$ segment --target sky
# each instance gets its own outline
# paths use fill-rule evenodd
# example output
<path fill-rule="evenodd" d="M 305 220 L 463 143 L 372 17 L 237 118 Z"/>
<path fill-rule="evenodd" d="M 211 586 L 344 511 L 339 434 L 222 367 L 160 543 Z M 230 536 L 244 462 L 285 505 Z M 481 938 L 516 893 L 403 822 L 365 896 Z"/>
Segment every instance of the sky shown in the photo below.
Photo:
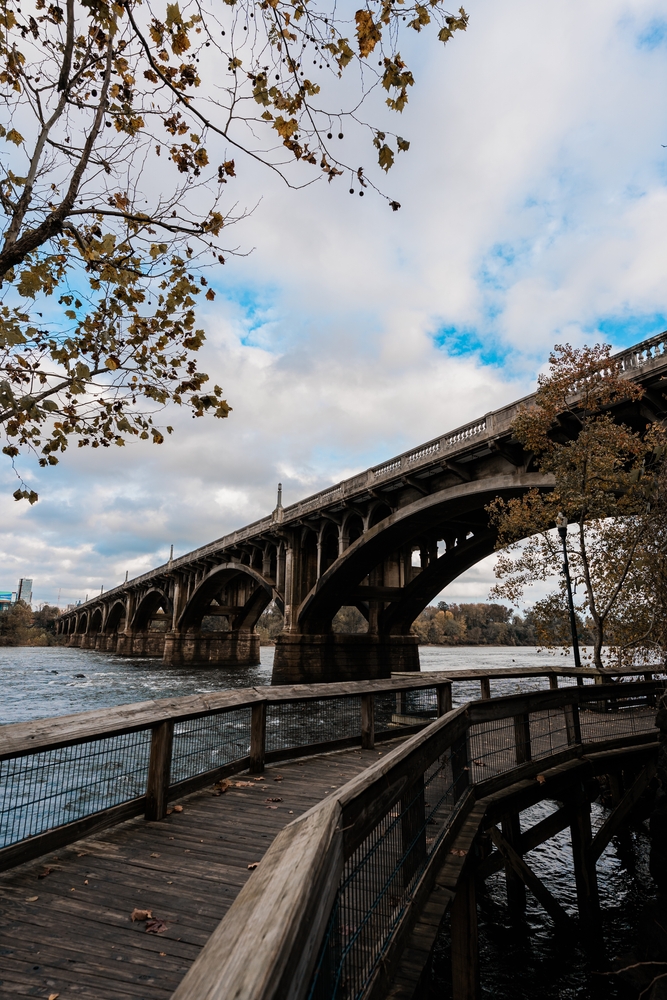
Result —
<path fill-rule="evenodd" d="M 207 334 L 201 365 L 224 390 L 233 410 L 227 420 L 193 419 L 179 411 L 164 418 L 176 431 L 161 447 L 139 443 L 107 450 L 70 449 L 55 468 L 40 471 L 29 457 L 19 463 L 24 480 L 41 495 L 34 507 L 12 500 L 16 480 L 8 465 L 0 466 L 0 590 L 15 590 L 20 576 L 34 578 L 33 603 L 67 604 L 105 590 L 166 560 L 172 543 L 177 556 L 266 514 L 273 508 L 279 480 L 286 505 L 530 392 L 553 344 L 604 341 L 620 349 L 667 328 L 667 67 L 667 18 L 664 5 L 650 0 L 563 0 L 558 4 L 525 0 L 469 0 L 470 25 L 446 46 L 420 38 L 414 53 L 419 72 L 399 129 L 412 145 L 382 183 L 403 208 L 393 213 L 382 198 L 349 196 L 347 180 L 294 190 L 252 165 L 239 172 L 232 195 L 253 212 L 234 228 L 231 239 L 244 255 L 231 259 L 210 278 L 218 296 L 199 313 Z M 484 601 L 493 582 L 493 560 L 486 560 L 454 582 L 442 596 L 449 601 Z"/>

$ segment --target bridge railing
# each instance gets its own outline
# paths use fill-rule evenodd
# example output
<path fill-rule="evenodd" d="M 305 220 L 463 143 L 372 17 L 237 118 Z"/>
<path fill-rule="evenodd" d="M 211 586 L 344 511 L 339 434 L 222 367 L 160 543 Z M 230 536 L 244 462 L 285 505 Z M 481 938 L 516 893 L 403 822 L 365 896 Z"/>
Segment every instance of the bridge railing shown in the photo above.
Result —
<path fill-rule="evenodd" d="M 452 710 L 409 739 L 282 830 L 175 993 L 172 1000 L 209 1000 L 222 995 L 255 1000 L 373 1000 L 386 995 L 393 967 L 414 920 L 476 799 L 581 755 L 655 742 L 654 701 L 665 689 L 664 682 L 642 681 L 633 684 L 584 686 L 474 702 Z"/>
<path fill-rule="evenodd" d="M 571 683 L 600 680 L 595 671 L 520 668 L 501 671 L 469 671 L 396 675 L 388 680 L 241 689 L 143 703 L 0 727 L 0 871 L 17 865 L 105 827 L 143 813 L 150 821 L 164 817 L 169 801 L 240 771 L 260 772 L 266 763 L 357 745 L 368 748 L 378 742 L 413 733 L 452 708 L 458 688 L 466 701 L 477 694 L 470 689 L 479 683 L 483 699 L 491 696 L 491 685 L 510 678 L 521 684 L 558 685 L 558 679 Z"/>

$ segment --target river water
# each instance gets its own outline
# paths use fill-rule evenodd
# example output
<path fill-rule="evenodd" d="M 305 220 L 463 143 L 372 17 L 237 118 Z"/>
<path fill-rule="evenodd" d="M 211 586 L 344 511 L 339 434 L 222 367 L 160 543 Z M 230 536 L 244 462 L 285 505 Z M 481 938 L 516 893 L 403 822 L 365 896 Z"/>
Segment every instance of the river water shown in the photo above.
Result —
<path fill-rule="evenodd" d="M 616 978 L 599 974 L 609 969 L 609 960 L 634 948 L 645 907 L 655 896 L 648 870 L 648 840 L 645 829 L 639 825 L 622 844 L 614 840 L 600 859 L 598 873 L 605 934 L 605 954 L 592 956 L 576 944 L 558 938 L 549 919 L 529 894 L 525 921 L 513 924 L 506 910 L 503 874 L 488 879 L 479 909 L 483 996 L 497 1000 L 594 1000 L 637 997 L 640 990 L 621 985 Z M 238 669 L 169 667 L 154 659 L 127 659 L 108 654 L 63 647 L 0 648 L 0 725 L 147 700 L 225 689 L 270 684 L 274 648 L 262 647 L 260 666 Z M 572 665 L 569 657 L 528 647 L 421 647 L 422 671 Z M 526 856 L 529 864 L 569 912 L 577 915 L 569 831 L 563 832 Z M 445 930 L 437 942 L 431 978 L 424 991 L 424 1000 L 449 1000 L 449 939 Z M 546 686 L 543 680 L 492 681 L 492 695 L 502 695 Z M 557 803 L 543 802 L 522 814 L 522 826 L 526 829 L 557 808 Z M 479 684 L 473 681 L 454 684 L 454 704 L 479 697 Z M 606 814 L 600 805 L 593 804 L 593 826 L 600 826 Z"/>

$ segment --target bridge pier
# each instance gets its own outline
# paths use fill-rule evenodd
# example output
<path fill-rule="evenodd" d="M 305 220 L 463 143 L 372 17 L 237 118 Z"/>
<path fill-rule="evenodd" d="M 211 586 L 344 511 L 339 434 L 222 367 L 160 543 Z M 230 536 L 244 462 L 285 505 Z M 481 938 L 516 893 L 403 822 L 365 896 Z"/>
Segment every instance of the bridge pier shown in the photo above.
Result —
<path fill-rule="evenodd" d="M 273 667 L 272 684 L 287 684 L 329 682 L 366 679 L 389 678 L 393 672 L 418 672 L 420 668 L 417 636 L 331 633 L 320 635 L 313 635 L 284 632 L 277 636 Z"/>
<path fill-rule="evenodd" d="M 130 657 L 162 657 L 165 645 L 165 632 L 144 631 L 133 633 L 127 632 L 118 634 L 115 652 L 120 655 Z"/>
<path fill-rule="evenodd" d="M 118 639 L 118 633 L 114 632 L 115 633 L 97 633 L 95 647 L 94 647 L 97 651 L 114 653 L 117 651 Z"/>
<path fill-rule="evenodd" d="M 260 638 L 257 633 L 245 631 L 218 631 L 178 633 L 174 632 L 166 633 L 163 658 L 165 663 L 176 665 L 196 663 L 235 667 L 259 665 L 260 661 Z"/>

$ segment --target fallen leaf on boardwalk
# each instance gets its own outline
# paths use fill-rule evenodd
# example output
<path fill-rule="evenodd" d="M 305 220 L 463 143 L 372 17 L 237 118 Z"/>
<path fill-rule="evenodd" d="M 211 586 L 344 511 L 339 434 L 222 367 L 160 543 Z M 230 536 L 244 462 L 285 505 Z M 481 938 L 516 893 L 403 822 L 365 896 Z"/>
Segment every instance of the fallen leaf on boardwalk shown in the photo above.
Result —
<path fill-rule="evenodd" d="M 483 766 L 487 766 L 486 763 L 480 760 L 473 760 L 473 763 L 478 766 L 485 767 Z"/>
<path fill-rule="evenodd" d="M 52 868 L 48 867 L 38 874 L 38 879 L 42 879 L 48 877 L 46 876 L 50 875 L 53 870 Z"/>
<path fill-rule="evenodd" d="M 259 863 L 260 862 L 255 862 L 257 863 L 252 863 L 247 865 L 248 870 L 252 870 L 256 869 Z"/>
<path fill-rule="evenodd" d="M 173 808 L 173 812 L 178 813 L 182 813 L 183 811 L 183 806 L 181 805 L 175 805 Z"/>
<path fill-rule="evenodd" d="M 256 782 L 265 781 L 265 779 L 263 776 L 259 776 L 252 779 Z"/>
<path fill-rule="evenodd" d="M 164 952 L 160 952 L 159 954 L 160 956 L 165 957 L 166 955 L 166 953 Z"/>
<path fill-rule="evenodd" d="M 542 784 L 546 783 L 546 777 L 542 774 L 538 774 L 540 775 L 537 775 L 536 779 L 538 783 Z"/>
<path fill-rule="evenodd" d="M 283 780 L 283 777 L 281 776 L 275 776 L 273 780 L 277 782 L 279 782 Z"/>
<path fill-rule="evenodd" d="M 131 914 L 131 918 L 132 922 L 139 921 L 144 921 L 152 918 L 152 911 L 135 908 Z"/>
<path fill-rule="evenodd" d="M 33 902 L 38 900 L 39 897 L 37 896 L 33 896 L 31 897 L 27 897 L 25 901 L 29 902 Z"/>
<path fill-rule="evenodd" d="M 157 853 L 151 853 L 150 856 L 152 858 L 159 858 L 161 854 Z"/>
<path fill-rule="evenodd" d="M 172 814 L 173 810 L 172 808 L 168 808 L 166 811 L 166 815 L 168 816 Z"/>
<path fill-rule="evenodd" d="M 59 993 L 53 993 L 49 995 L 48 1000 L 57 1000 L 60 995 Z"/>
<path fill-rule="evenodd" d="M 280 797 L 271 797 L 266 799 L 267 802 L 281 802 L 284 800 Z"/>
<path fill-rule="evenodd" d="M 464 857 L 469 853 L 465 850 L 461 849 L 451 849 L 450 854 L 460 857 Z"/>
<path fill-rule="evenodd" d="M 277 810 L 279 806 L 275 805 L 267 805 L 267 807 L 268 809 Z"/>
<path fill-rule="evenodd" d="M 232 782 L 226 779 L 222 779 L 215 783 L 213 794 L 218 796 L 225 793 L 232 786 Z"/>
<path fill-rule="evenodd" d="M 146 932 L 158 934 L 163 932 L 168 929 L 167 924 L 163 921 L 157 918 L 147 920 Z"/>
<path fill-rule="evenodd" d="M 79 858 L 83 857 L 87 855 L 87 852 L 80 852 L 78 853 L 77 854 L 77 858 Z"/>
<path fill-rule="evenodd" d="M 239 781 L 234 783 L 234 787 L 241 788 L 254 787 L 254 783 L 250 781 Z"/>

